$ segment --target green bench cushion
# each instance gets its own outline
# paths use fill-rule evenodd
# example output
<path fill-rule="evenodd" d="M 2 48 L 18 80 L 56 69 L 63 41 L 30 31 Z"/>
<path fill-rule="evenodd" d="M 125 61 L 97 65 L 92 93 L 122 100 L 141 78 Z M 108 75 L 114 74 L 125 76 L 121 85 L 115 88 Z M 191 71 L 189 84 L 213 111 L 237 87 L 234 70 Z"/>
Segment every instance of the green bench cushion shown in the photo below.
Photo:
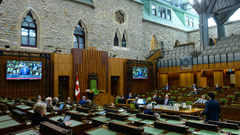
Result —
<path fill-rule="evenodd" d="M 154 134 L 160 134 L 165 131 L 160 129 L 149 127 L 144 127 L 144 131 L 145 133 Z"/>
<path fill-rule="evenodd" d="M 190 122 L 203 123 L 203 121 L 193 120 L 187 120 Z"/>
<path fill-rule="evenodd" d="M 16 135 L 39 135 L 39 133 L 34 132 L 36 131 L 30 130 L 28 131 L 27 131 L 15 134 Z"/>
<path fill-rule="evenodd" d="M 2 116 L 0 116 L 0 122 L 10 120 L 12 119 L 10 116 L 6 115 Z"/>
<path fill-rule="evenodd" d="M 206 130 L 201 130 L 195 133 L 199 134 L 210 135 L 225 135 L 222 133 L 220 133 Z"/>
<path fill-rule="evenodd" d="M 150 120 L 144 120 L 139 122 L 142 122 L 140 123 L 150 124 L 154 124 L 154 121 Z"/>
<path fill-rule="evenodd" d="M 183 135 L 183 134 L 172 132 L 168 132 L 168 133 L 164 135 Z"/>
<path fill-rule="evenodd" d="M 117 120 L 111 120 L 112 122 L 116 122 L 124 124 L 128 124 L 126 122 Z"/>
<path fill-rule="evenodd" d="M 116 135 L 117 133 L 103 128 L 98 128 L 100 129 L 93 130 L 89 132 L 87 132 L 88 134 L 95 135 Z"/>
<path fill-rule="evenodd" d="M 230 132 L 234 134 L 240 134 L 240 130 L 231 129 L 225 128 L 224 128 L 220 131 L 226 132 Z"/>
<path fill-rule="evenodd" d="M 178 125 L 176 124 L 181 124 L 185 123 L 180 121 L 174 120 L 168 120 L 165 122 L 169 123 Z"/>
<path fill-rule="evenodd" d="M 13 126 L 15 126 L 21 124 L 14 120 L 7 120 L 9 121 L 0 122 L 0 129 L 1 129 Z"/>
<path fill-rule="evenodd" d="M 133 117 L 129 117 L 128 120 L 133 121 L 141 121 L 143 119 Z"/>
<path fill-rule="evenodd" d="M 92 118 L 92 119 L 97 121 L 104 122 L 111 120 L 110 118 L 102 117 L 94 117 L 96 118 Z"/>

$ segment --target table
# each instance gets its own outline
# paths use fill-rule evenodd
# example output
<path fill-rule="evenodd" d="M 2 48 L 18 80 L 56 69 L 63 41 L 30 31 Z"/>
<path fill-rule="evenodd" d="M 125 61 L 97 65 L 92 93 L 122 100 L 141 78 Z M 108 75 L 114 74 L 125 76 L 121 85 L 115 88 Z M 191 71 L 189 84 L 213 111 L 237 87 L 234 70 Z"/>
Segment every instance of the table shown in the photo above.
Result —
<path fill-rule="evenodd" d="M 24 105 L 19 105 L 15 106 L 15 108 L 20 110 L 26 113 L 27 113 L 27 111 L 32 109 L 32 107 Z"/>
<path fill-rule="evenodd" d="M 91 129 L 84 132 L 84 134 L 89 135 L 116 135 L 119 133 L 105 128 L 101 128 L 99 127 L 97 128 Z"/>
<path fill-rule="evenodd" d="M 180 111 L 173 110 L 161 109 L 153 108 L 152 111 L 161 112 L 167 113 L 178 114 L 183 114 L 194 115 L 195 114 L 200 115 L 200 112 L 205 110 L 206 109 L 198 108 L 188 109 L 178 110 Z M 142 110 L 145 110 L 147 108 L 145 107 L 141 107 Z"/>

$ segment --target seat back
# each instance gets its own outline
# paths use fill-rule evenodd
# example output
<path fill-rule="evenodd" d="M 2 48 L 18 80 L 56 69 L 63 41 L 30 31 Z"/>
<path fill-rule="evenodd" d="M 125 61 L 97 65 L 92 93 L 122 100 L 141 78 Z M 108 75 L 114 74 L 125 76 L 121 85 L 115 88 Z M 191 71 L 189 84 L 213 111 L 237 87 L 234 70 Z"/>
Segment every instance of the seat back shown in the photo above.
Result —
<path fill-rule="evenodd" d="M 117 109 L 113 109 L 105 108 L 105 109 L 107 112 L 118 113 L 118 110 Z"/>
<path fill-rule="evenodd" d="M 157 116 L 145 114 L 139 113 L 137 114 L 137 118 L 140 118 L 150 120 L 155 120 L 153 121 L 157 120 Z"/>
<path fill-rule="evenodd" d="M 209 120 L 209 124 L 212 124 L 220 126 L 218 127 L 227 128 L 239 130 L 238 124 L 234 123 L 229 123 L 223 122 L 213 121 Z"/>
<path fill-rule="evenodd" d="M 181 126 L 168 123 L 160 122 L 154 122 L 154 127 L 160 129 L 167 130 L 168 131 L 172 131 L 183 134 L 188 134 L 188 126 Z"/>
<path fill-rule="evenodd" d="M 91 112 L 90 111 L 90 109 L 89 108 L 77 107 L 77 111 L 87 113 Z"/>
<path fill-rule="evenodd" d="M 229 123 L 234 123 L 239 125 L 240 127 L 240 121 L 228 120 L 226 121 Z"/>
<path fill-rule="evenodd" d="M 180 120 L 180 116 L 173 115 L 161 114 L 161 118 L 169 119 L 174 120 Z"/>
<path fill-rule="evenodd" d="M 106 115 L 106 117 L 113 119 L 124 121 L 126 120 L 128 116 L 127 115 L 123 115 L 115 113 L 107 112 Z"/>
<path fill-rule="evenodd" d="M 140 113 L 140 111 L 131 109 L 128 109 L 127 112 L 129 113 L 136 114 Z"/>
<path fill-rule="evenodd" d="M 85 115 L 78 113 L 73 112 L 71 111 L 67 111 L 66 114 L 67 115 L 72 117 L 70 118 L 76 120 L 81 121 L 85 119 L 84 115 L 85 117 Z"/>
<path fill-rule="evenodd" d="M 134 103 L 130 103 L 130 108 L 135 109 L 136 109 L 136 107 Z"/>
<path fill-rule="evenodd" d="M 71 131 L 55 125 L 56 124 L 54 124 L 47 122 L 41 122 L 40 125 L 40 133 L 42 134 L 57 135 L 71 135 Z"/>
<path fill-rule="evenodd" d="M 216 132 L 218 132 L 217 125 L 210 124 L 200 123 L 186 121 L 185 125 L 191 127 L 200 129 L 204 130 L 208 130 Z"/>
<path fill-rule="evenodd" d="M 200 120 L 200 116 L 190 115 L 181 114 L 180 117 L 182 118 L 196 120 Z"/>
<path fill-rule="evenodd" d="M 12 112 L 12 117 L 17 120 L 20 121 L 25 121 L 27 118 L 26 113 L 16 109 L 13 109 Z"/>
<path fill-rule="evenodd" d="M 131 135 L 139 135 L 143 133 L 144 131 L 144 129 L 142 128 L 130 125 L 123 124 L 121 123 L 113 122 L 109 122 L 108 128 L 111 130 L 124 134 Z"/>

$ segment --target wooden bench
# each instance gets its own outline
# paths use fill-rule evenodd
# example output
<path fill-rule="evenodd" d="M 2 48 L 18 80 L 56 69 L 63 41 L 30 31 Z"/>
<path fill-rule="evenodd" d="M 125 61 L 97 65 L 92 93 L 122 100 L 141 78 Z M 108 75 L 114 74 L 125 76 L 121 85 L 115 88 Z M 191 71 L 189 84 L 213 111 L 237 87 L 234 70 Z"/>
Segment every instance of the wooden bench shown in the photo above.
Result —
<path fill-rule="evenodd" d="M 194 122 L 186 121 L 185 125 L 191 127 L 200 129 L 204 130 L 215 131 L 213 132 L 218 132 L 218 128 L 217 127 L 219 126 L 211 124 L 199 123 Z"/>
<path fill-rule="evenodd" d="M 181 126 L 173 124 L 161 122 L 154 122 L 154 128 L 163 129 L 164 130 L 171 131 L 172 133 L 172 131 L 183 134 L 188 134 L 189 133 L 188 130 L 189 127 L 187 126 Z"/>
<path fill-rule="evenodd" d="M 17 120 L 20 121 L 24 122 L 27 118 L 26 113 L 16 109 L 13 109 L 12 112 L 12 117 Z"/>
<path fill-rule="evenodd" d="M 113 122 L 109 122 L 108 128 L 111 130 L 125 134 L 130 135 L 139 135 L 143 133 L 144 131 L 144 129 L 142 128 L 130 125 L 126 125 L 121 123 Z"/>
<path fill-rule="evenodd" d="M 106 115 L 106 117 L 113 119 L 124 121 L 126 120 L 128 116 L 127 115 L 123 115 L 109 112 L 107 112 Z"/>
<path fill-rule="evenodd" d="M 48 122 L 41 122 L 40 125 L 40 132 L 41 134 L 52 135 L 71 135 L 71 131 L 58 126 Z"/>

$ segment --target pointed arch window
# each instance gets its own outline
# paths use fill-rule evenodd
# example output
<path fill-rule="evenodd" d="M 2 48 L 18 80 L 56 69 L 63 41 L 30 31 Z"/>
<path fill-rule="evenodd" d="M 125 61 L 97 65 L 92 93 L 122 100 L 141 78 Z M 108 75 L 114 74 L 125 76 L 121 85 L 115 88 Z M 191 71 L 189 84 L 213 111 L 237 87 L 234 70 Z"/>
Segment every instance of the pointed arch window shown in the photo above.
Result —
<path fill-rule="evenodd" d="M 127 42 L 126 41 L 125 34 L 123 33 L 122 43 L 122 47 L 126 47 Z"/>
<path fill-rule="evenodd" d="M 114 46 L 119 46 L 119 41 L 118 36 L 116 31 L 115 33 L 114 42 Z"/>
<path fill-rule="evenodd" d="M 80 21 L 79 24 L 75 27 L 74 34 L 74 40 L 73 38 L 74 42 L 74 48 L 85 49 L 85 35 L 84 30 Z"/>
<path fill-rule="evenodd" d="M 37 26 L 34 19 L 32 15 L 30 11 L 26 16 L 26 17 L 22 23 L 21 28 L 21 46 L 33 47 L 37 47 Z"/>

